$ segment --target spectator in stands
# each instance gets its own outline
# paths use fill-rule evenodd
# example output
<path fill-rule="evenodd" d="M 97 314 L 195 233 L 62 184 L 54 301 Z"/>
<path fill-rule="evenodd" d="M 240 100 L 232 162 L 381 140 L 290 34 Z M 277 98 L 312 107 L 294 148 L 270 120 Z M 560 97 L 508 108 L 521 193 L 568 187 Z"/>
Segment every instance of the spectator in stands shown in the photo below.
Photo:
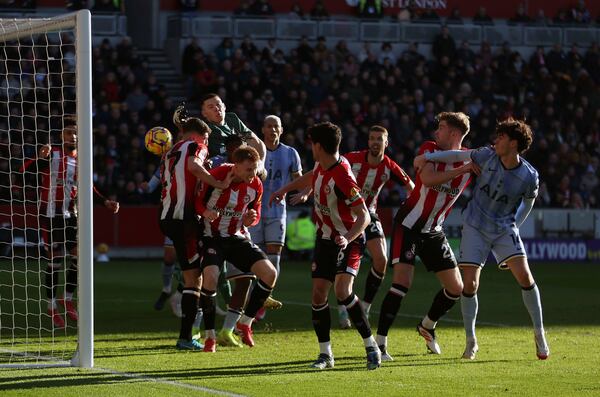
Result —
<path fill-rule="evenodd" d="M 488 15 L 485 7 L 481 6 L 478 10 L 473 19 L 473 23 L 478 24 L 493 24 L 493 22 L 492 18 Z"/>
<path fill-rule="evenodd" d="M 454 7 L 451 12 L 449 16 L 446 19 L 446 24 L 463 24 L 463 20 L 458 7 Z"/>
<path fill-rule="evenodd" d="M 571 21 L 566 10 L 562 8 L 558 10 L 557 14 L 553 19 L 553 23 L 556 25 L 567 25 L 571 23 Z"/>
<path fill-rule="evenodd" d="M 439 22 L 440 18 L 433 8 L 426 8 L 421 14 L 419 17 L 419 20 L 425 22 Z"/>
<path fill-rule="evenodd" d="M 543 9 L 539 9 L 535 18 L 535 21 L 534 21 L 536 25 L 545 26 L 549 24 L 549 22 L 545 15 L 545 13 Z"/>
<path fill-rule="evenodd" d="M 517 8 L 515 15 L 511 18 L 510 17 L 509 22 L 516 23 L 522 23 L 526 24 L 532 22 L 532 20 L 527 14 L 525 6 L 523 3 L 520 3 Z"/>
<path fill-rule="evenodd" d="M 396 57 L 393 51 L 392 44 L 388 42 L 384 42 L 381 47 L 381 51 L 379 55 L 379 63 L 383 65 L 386 59 L 387 59 L 393 64 L 397 63 L 396 62 Z"/>
<path fill-rule="evenodd" d="M 582 24 L 589 24 L 591 20 L 591 15 L 590 11 L 586 8 L 585 4 L 585 0 L 578 0 L 576 5 L 570 9 L 569 17 L 573 23 Z"/>
<path fill-rule="evenodd" d="M 567 57 L 562 48 L 561 44 L 556 43 L 550 52 L 548 52 L 546 59 L 546 63 L 548 68 L 551 73 L 563 75 L 567 71 L 568 65 Z"/>
<path fill-rule="evenodd" d="M 95 0 L 95 3 L 92 9 L 92 11 L 99 12 L 117 12 L 121 11 L 121 4 L 120 0 Z"/>
<path fill-rule="evenodd" d="M 238 17 L 250 16 L 252 15 L 251 8 L 251 4 L 250 0 L 240 0 L 240 4 L 234 11 L 234 15 Z"/>
<path fill-rule="evenodd" d="M 435 58 L 440 61 L 442 57 L 447 57 L 453 60 L 455 53 L 456 49 L 456 45 L 454 40 L 450 34 L 449 29 L 446 25 L 443 25 L 440 32 L 434 39 L 432 47 L 432 52 Z"/>
<path fill-rule="evenodd" d="M 397 18 L 398 22 L 408 22 L 412 20 L 414 18 L 415 14 L 413 9 L 409 6 L 407 7 L 401 7 L 397 15 Z"/>
<path fill-rule="evenodd" d="M 250 7 L 250 12 L 252 15 L 263 16 L 269 16 L 274 14 L 274 11 L 272 6 L 268 0 L 255 0 L 255 1 Z"/>
<path fill-rule="evenodd" d="M 203 55 L 204 53 L 200 47 L 198 43 L 198 39 L 195 37 L 190 40 L 189 44 L 185 47 L 182 56 L 182 70 L 183 74 L 188 76 L 194 74 L 196 70 L 196 55 L 199 54 Z"/>
<path fill-rule="evenodd" d="M 323 0 L 316 0 L 314 5 L 310 12 L 311 18 L 311 19 L 320 20 L 328 20 L 330 17 L 329 13 L 325 7 Z"/>
<path fill-rule="evenodd" d="M 383 13 L 383 9 L 382 0 L 360 0 L 358 4 L 358 13 L 359 17 L 371 19 L 372 18 L 378 19 L 382 17 Z"/>
<path fill-rule="evenodd" d="M 288 18 L 293 19 L 305 19 L 305 16 L 304 11 L 298 1 L 297 1 L 293 3 L 289 15 L 288 13 Z"/>
<path fill-rule="evenodd" d="M 226 59 L 230 59 L 233 55 L 234 51 L 233 44 L 233 40 L 230 38 L 224 38 L 221 43 L 215 50 L 215 54 L 219 62 L 221 63 Z"/>

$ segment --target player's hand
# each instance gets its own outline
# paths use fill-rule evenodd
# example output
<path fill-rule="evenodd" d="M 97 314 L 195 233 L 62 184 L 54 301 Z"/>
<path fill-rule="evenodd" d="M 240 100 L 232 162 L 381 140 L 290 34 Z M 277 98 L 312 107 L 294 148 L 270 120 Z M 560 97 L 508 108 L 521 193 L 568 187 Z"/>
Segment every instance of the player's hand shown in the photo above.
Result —
<path fill-rule="evenodd" d="M 343 250 L 347 247 L 349 242 L 348 241 L 345 236 L 339 235 L 335 237 L 335 243 Z"/>
<path fill-rule="evenodd" d="M 223 181 L 219 181 L 217 188 L 223 190 L 227 189 L 230 185 L 234 177 L 233 170 L 231 170 Z"/>
<path fill-rule="evenodd" d="M 243 225 L 247 227 L 252 226 L 257 219 L 258 218 L 258 214 L 256 210 L 252 209 L 249 209 L 243 216 Z"/>
<path fill-rule="evenodd" d="M 207 209 L 203 212 L 202 216 L 207 219 L 211 222 L 217 219 L 219 216 L 220 215 L 218 211 L 209 209 Z"/>
<path fill-rule="evenodd" d="M 51 151 L 51 145 L 48 144 L 43 146 L 39 149 L 38 157 L 41 158 L 47 158 L 49 155 Z"/>
<path fill-rule="evenodd" d="M 413 167 L 415 168 L 415 172 L 417 173 L 420 173 L 423 168 L 424 168 L 427 162 L 423 153 L 422 155 L 416 156 L 413 161 Z"/>
<path fill-rule="evenodd" d="M 104 203 L 105 207 L 106 207 L 114 213 L 112 214 L 115 214 L 119 212 L 120 206 L 119 202 L 110 200 L 106 200 Z"/>
<path fill-rule="evenodd" d="M 296 205 L 301 204 L 306 202 L 312 191 L 313 190 L 309 187 L 308 187 L 303 190 L 295 194 L 290 195 L 290 204 L 295 206 Z"/>
<path fill-rule="evenodd" d="M 278 203 L 283 202 L 281 201 L 285 200 L 285 194 L 287 193 L 284 193 L 279 190 L 275 192 L 271 194 L 271 195 L 269 198 L 269 207 L 272 207 L 273 203 L 273 202 Z"/>
<path fill-rule="evenodd" d="M 145 181 L 140 184 L 140 188 L 145 192 L 148 192 L 148 188 L 149 186 L 148 182 L 145 182 Z"/>
<path fill-rule="evenodd" d="M 479 176 L 481 173 L 481 167 L 474 162 L 473 163 L 472 161 L 467 164 L 461 167 L 465 169 L 465 172 L 463 173 L 471 173 L 477 176 Z"/>

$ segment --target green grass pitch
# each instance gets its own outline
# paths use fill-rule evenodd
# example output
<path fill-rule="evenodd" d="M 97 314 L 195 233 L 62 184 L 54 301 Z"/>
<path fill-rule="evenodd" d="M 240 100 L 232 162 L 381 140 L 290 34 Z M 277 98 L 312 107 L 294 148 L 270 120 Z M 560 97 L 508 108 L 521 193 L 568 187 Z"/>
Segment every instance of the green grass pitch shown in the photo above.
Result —
<path fill-rule="evenodd" d="M 438 326 L 438 337 L 444 354 L 437 356 L 427 354 L 424 343 L 414 330 L 417 321 L 426 311 L 439 285 L 433 274 L 428 274 L 419 265 L 413 286 L 404 302 L 389 338 L 389 351 L 395 359 L 374 371 L 367 371 L 361 338 L 355 330 L 334 330 L 331 336 L 337 367 L 323 371 L 311 370 L 308 365 L 319 353 L 310 318 L 310 265 L 306 263 L 282 263 L 282 276 L 273 296 L 285 302 L 284 308 L 269 313 L 263 321 L 255 325 L 255 348 L 219 348 L 216 354 L 180 352 L 174 349 L 179 323 L 167 306 L 163 312 L 154 312 L 152 305 L 160 290 L 160 263 L 156 261 L 115 261 L 96 265 L 95 370 L 85 370 L 76 368 L 0 369 L 0 396 L 136 396 L 231 395 L 268 396 L 317 395 L 329 396 L 420 395 L 426 396 L 565 395 L 591 396 L 600 394 L 600 296 L 598 289 L 600 266 L 567 263 L 533 265 L 534 274 L 541 290 L 551 355 L 547 361 L 537 361 L 529 318 L 522 303 L 520 290 L 510 273 L 488 266 L 482 274 L 480 295 L 479 336 L 480 351 L 475 362 L 459 359 L 465 346 L 459 307 L 455 307 Z M 372 309 L 377 312 L 391 278 L 389 273 Z M 365 277 L 358 277 L 356 290 L 362 294 Z M 337 325 L 337 313 L 332 309 L 333 325 Z M 372 313 L 371 321 L 376 329 L 377 315 Z M 363 265 L 363 276 L 369 266 Z"/>

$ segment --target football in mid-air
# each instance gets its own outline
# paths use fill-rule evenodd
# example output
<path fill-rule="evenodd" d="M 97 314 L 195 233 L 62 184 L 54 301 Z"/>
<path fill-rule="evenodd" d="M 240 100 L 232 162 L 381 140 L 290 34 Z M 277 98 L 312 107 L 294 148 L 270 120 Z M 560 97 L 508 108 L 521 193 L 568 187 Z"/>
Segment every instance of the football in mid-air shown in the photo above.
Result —
<path fill-rule="evenodd" d="M 161 156 L 169 150 L 172 146 L 172 135 L 170 131 L 164 127 L 158 126 L 154 127 L 147 132 L 145 136 L 145 146 L 148 151 L 156 155 Z"/>

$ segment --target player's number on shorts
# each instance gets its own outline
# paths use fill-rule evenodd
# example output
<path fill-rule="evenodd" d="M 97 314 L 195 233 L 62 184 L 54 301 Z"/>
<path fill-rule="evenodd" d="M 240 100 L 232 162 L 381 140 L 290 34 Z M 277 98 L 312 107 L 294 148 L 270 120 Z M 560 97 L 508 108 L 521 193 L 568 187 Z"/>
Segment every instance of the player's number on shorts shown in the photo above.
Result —
<path fill-rule="evenodd" d="M 379 233 L 380 228 L 379 223 L 380 222 L 375 222 L 371 224 L 370 228 L 370 232 L 373 233 Z"/>
<path fill-rule="evenodd" d="M 518 240 L 519 239 L 515 236 L 516 235 L 511 233 L 510 236 L 514 245 L 517 247 L 521 246 L 520 245 Z"/>
<path fill-rule="evenodd" d="M 442 255 L 444 259 L 448 259 L 452 258 L 453 254 L 449 245 L 448 243 L 442 245 Z"/>

